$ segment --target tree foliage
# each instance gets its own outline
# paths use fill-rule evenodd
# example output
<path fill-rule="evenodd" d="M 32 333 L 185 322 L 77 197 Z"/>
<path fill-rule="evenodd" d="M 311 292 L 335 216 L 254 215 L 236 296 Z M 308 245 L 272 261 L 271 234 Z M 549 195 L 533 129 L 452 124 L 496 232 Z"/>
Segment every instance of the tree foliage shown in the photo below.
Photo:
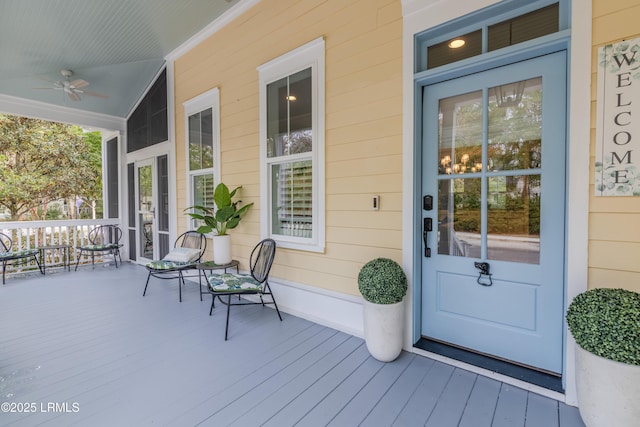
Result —
<path fill-rule="evenodd" d="M 101 168 L 96 158 L 95 145 L 86 143 L 81 127 L 29 118 L 0 114 L 0 205 L 8 209 L 12 220 L 21 220 L 29 213 L 31 219 L 43 219 L 46 215 L 46 207 L 49 202 L 60 199 L 73 200 L 77 197 L 88 199 L 101 193 Z"/>

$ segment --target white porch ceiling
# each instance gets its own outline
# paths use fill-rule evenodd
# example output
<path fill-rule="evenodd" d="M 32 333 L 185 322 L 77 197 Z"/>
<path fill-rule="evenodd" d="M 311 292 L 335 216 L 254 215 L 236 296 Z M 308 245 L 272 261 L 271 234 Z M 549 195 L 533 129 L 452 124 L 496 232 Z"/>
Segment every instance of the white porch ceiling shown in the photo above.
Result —
<path fill-rule="evenodd" d="M 123 118 L 127 116 L 143 92 L 164 64 L 165 57 L 215 20 L 240 0 L 1 0 L 0 5 L 0 94 L 50 104 L 54 108 L 60 106 Z M 52 82 L 64 79 L 60 73 L 62 69 L 72 70 L 74 74 L 70 80 L 83 79 L 91 84 L 85 89 L 108 95 L 107 99 L 81 95 L 81 101 L 73 101 L 60 90 L 43 90 L 35 88 L 52 86 Z"/>

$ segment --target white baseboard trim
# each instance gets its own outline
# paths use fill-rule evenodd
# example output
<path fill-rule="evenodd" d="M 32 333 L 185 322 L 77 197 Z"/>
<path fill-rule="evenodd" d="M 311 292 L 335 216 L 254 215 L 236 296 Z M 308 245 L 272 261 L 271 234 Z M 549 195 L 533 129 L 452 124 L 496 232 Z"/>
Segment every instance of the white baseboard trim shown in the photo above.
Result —
<path fill-rule="evenodd" d="M 286 281 L 281 279 L 271 279 L 269 283 L 276 297 L 276 301 L 280 310 L 304 319 L 362 338 L 364 337 L 362 311 L 362 298 Z"/>
<path fill-rule="evenodd" d="M 269 280 L 270 286 L 276 298 L 276 302 L 280 311 L 364 339 L 362 305 L 362 299 L 358 297 L 292 282 L 277 278 Z M 256 302 L 260 299 L 254 295 L 247 295 L 243 297 Z M 267 307 L 274 308 L 270 303 Z M 268 296 L 264 301 L 269 301 Z"/>

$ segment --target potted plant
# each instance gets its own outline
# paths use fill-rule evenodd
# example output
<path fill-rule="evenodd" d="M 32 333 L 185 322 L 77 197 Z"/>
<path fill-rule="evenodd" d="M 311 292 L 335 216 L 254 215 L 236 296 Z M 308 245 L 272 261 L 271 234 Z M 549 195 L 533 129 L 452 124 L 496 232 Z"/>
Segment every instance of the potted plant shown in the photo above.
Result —
<path fill-rule="evenodd" d="M 214 197 L 215 209 L 208 207 L 196 205 L 187 208 L 186 210 L 194 209 L 196 212 L 187 214 L 193 218 L 205 222 L 196 230 L 200 233 L 206 234 L 215 231 L 213 238 L 213 255 L 215 263 L 221 265 L 227 264 L 232 261 L 231 252 L 231 240 L 227 231 L 238 226 L 243 214 L 254 204 L 252 203 L 247 204 L 239 208 L 241 200 L 233 201 L 232 199 L 236 193 L 243 186 L 238 186 L 232 191 L 223 183 L 219 183 L 214 190 Z"/>
<path fill-rule="evenodd" d="M 365 264 L 360 271 L 358 277 L 358 287 L 364 299 L 363 308 L 364 332 L 366 345 L 372 356 L 380 361 L 387 362 L 395 360 L 400 354 L 403 344 L 404 318 L 403 299 L 407 291 L 407 278 L 400 265 L 396 262 L 387 258 L 377 258 Z"/>
<path fill-rule="evenodd" d="M 596 288 L 577 295 L 569 306 L 566 316 L 569 328 L 576 342 L 576 381 L 579 410 L 584 422 L 588 427 L 601 426 L 636 426 L 640 417 L 640 406 L 638 402 L 640 395 L 640 294 L 629 290 L 605 288 Z"/>

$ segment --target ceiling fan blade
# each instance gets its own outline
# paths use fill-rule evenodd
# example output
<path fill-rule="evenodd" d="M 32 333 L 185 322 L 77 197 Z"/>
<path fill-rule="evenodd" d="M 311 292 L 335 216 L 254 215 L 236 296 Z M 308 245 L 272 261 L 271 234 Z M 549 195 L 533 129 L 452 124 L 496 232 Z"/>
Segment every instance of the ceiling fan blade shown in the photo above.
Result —
<path fill-rule="evenodd" d="M 98 97 L 106 99 L 109 98 L 107 95 L 92 91 L 86 90 L 77 90 L 76 92 L 82 93 L 82 94 L 91 96 Z"/>
<path fill-rule="evenodd" d="M 51 84 L 53 84 L 57 81 L 51 79 L 44 76 L 34 76 L 39 80 L 41 80 Z"/>
<path fill-rule="evenodd" d="M 68 91 L 69 98 L 73 101 L 79 101 L 81 100 L 80 96 L 76 93 L 72 91 Z"/>
<path fill-rule="evenodd" d="M 76 88 L 80 88 L 88 86 L 89 84 L 88 82 L 82 79 L 78 79 L 71 82 L 70 81 L 70 85 Z"/>

